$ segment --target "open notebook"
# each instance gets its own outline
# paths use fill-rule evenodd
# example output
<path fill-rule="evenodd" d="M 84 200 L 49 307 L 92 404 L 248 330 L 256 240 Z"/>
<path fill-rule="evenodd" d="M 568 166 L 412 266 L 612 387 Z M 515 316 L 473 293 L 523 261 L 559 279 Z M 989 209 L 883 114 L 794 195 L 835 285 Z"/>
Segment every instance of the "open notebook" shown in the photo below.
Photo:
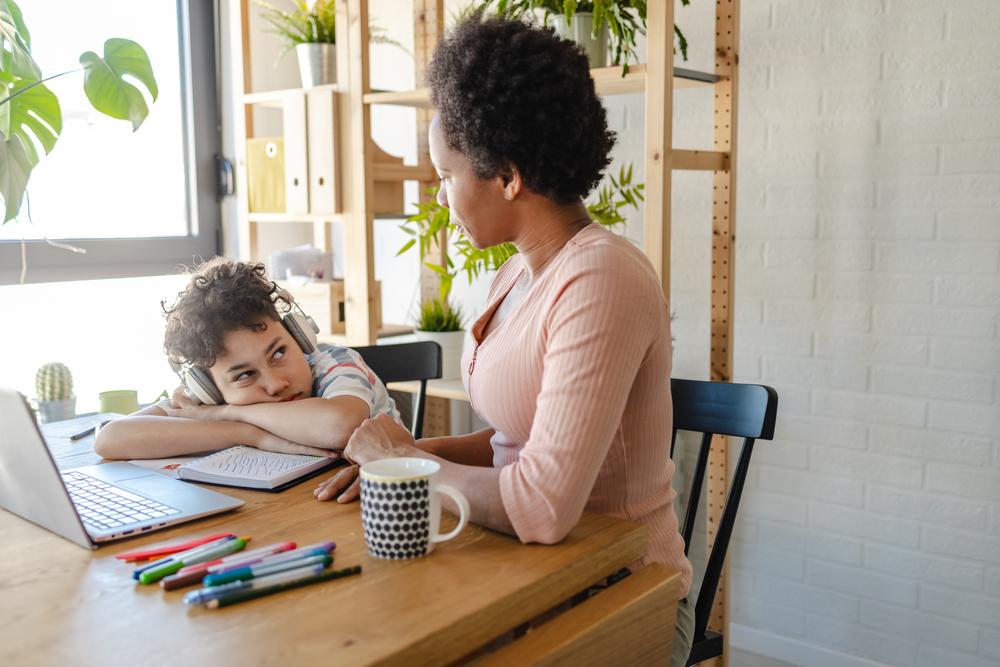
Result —
<path fill-rule="evenodd" d="M 244 446 L 236 446 L 184 463 L 176 468 L 178 477 L 187 480 L 215 484 L 273 491 L 282 490 L 341 463 L 341 459 L 331 459 L 326 457 L 275 453 Z"/>

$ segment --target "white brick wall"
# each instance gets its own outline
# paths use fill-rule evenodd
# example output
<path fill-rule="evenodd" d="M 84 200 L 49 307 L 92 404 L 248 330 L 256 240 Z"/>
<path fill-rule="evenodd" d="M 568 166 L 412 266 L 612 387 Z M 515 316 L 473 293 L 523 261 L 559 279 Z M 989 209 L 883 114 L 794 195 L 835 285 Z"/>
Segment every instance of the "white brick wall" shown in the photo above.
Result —
<path fill-rule="evenodd" d="M 733 621 L 800 647 L 840 652 L 844 661 L 867 659 L 889 665 L 1000 666 L 1000 39 L 1000 0 L 742 0 L 740 107 L 737 199 L 736 380 L 770 383 L 781 394 L 776 442 L 758 444 L 740 520 L 746 522 L 731 550 Z M 674 176 L 674 294 L 677 376 L 706 376 L 708 216 L 705 179 L 685 174 Z M 706 147 L 712 100 L 695 91 L 676 94 L 675 145 Z M 690 66 L 711 69 L 712 2 L 676 10 L 693 46 Z M 640 160 L 640 154 L 625 151 L 618 160 Z M 808 649 L 799 662 L 811 664 Z"/>

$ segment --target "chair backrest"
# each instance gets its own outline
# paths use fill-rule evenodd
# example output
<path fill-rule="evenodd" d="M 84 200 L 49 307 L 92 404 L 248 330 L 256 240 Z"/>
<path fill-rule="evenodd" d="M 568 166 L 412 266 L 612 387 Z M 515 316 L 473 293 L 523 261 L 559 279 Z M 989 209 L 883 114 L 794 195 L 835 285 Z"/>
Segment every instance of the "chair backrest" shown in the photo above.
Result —
<path fill-rule="evenodd" d="M 438 343 L 430 341 L 381 345 L 351 348 L 360 354 L 367 365 L 384 383 L 414 381 L 419 381 L 419 389 L 413 401 L 411 432 L 418 440 L 422 435 L 422 431 L 427 380 L 441 378 L 442 368 L 442 353 Z"/>
<path fill-rule="evenodd" d="M 671 452 L 672 457 L 678 430 L 698 432 L 703 434 L 691 487 L 682 533 L 687 554 L 693 532 L 713 435 L 744 437 L 744 442 L 725 504 L 696 603 L 692 652 L 688 665 L 722 654 L 722 636 L 716 633 L 707 633 L 707 626 L 725 559 L 750 461 L 754 442 L 758 439 L 772 440 L 775 426 L 778 398 L 774 389 L 766 386 L 676 379 L 672 379 L 673 429 Z"/>

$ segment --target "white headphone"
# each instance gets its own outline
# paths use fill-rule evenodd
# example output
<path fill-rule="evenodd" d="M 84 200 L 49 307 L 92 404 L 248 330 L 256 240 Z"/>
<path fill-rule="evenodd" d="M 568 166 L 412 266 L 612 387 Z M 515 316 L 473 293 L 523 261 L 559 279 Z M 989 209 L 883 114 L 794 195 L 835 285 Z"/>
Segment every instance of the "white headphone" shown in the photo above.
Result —
<path fill-rule="evenodd" d="M 280 321 L 305 354 L 309 354 L 316 350 L 319 329 L 314 320 L 303 312 L 289 292 L 272 281 L 274 301 L 283 300 L 289 305 L 290 311 L 280 316 Z M 185 394 L 190 398 L 203 404 L 216 405 L 225 403 L 221 392 L 207 370 L 186 362 L 180 363 L 168 358 L 168 362 L 173 371 L 177 373 L 185 389 Z"/>

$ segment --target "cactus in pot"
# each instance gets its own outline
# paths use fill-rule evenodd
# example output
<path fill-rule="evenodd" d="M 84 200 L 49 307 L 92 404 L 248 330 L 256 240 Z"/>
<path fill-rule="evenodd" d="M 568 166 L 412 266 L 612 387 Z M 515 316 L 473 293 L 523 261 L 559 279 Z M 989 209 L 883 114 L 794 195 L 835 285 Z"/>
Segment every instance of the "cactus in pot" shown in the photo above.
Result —
<path fill-rule="evenodd" d="M 66 365 L 56 362 L 51 362 L 40 367 L 36 373 L 36 392 L 40 417 L 43 423 L 68 419 L 75 416 L 75 397 L 73 393 L 73 382 L 71 372 Z"/>

